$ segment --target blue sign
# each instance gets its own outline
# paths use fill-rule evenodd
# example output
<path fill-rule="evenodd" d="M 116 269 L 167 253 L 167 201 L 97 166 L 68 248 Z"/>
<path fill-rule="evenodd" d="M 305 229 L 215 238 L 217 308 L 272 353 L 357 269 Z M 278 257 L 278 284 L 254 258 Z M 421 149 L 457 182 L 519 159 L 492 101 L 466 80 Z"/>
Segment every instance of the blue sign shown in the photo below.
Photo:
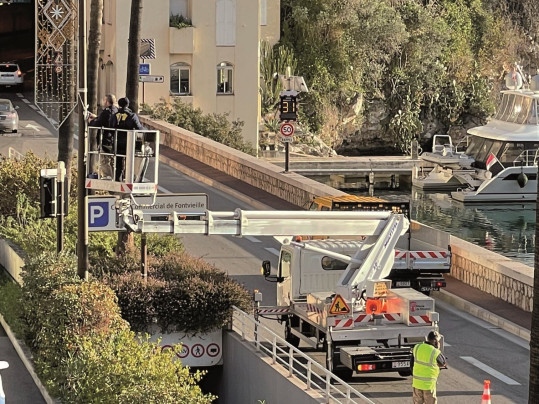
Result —
<path fill-rule="evenodd" d="M 110 210 L 108 202 L 88 202 L 88 227 L 106 227 L 109 223 L 109 210 Z"/>
<path fill-rule="evenodd" d="M 150 73 L 150 64 L 148 63 L 142 63 L 140 64 L 139 65 L 139 75 L 149 75 Z"/>

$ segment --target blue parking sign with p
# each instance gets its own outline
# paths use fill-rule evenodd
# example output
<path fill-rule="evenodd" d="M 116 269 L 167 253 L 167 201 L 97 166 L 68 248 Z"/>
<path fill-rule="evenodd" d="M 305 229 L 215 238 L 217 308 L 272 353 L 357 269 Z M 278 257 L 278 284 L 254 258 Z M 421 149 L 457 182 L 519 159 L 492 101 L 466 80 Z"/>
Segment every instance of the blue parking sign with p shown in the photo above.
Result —
<path fill-rule="evenodd" d="M 89 202 L 88 207 L 88 227 L 106 227 L 109 222 L 109 202 Z"/>

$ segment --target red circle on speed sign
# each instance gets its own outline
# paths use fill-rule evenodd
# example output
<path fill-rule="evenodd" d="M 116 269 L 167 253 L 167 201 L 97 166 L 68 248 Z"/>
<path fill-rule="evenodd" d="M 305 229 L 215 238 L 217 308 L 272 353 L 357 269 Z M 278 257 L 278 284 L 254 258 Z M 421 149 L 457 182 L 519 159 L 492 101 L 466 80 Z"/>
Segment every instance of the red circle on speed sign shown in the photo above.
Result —
<path fill-rule="evenodd" d="M 283 123 L 280 128 L 280 134 L 286 137 L 291 137 L 294 133 L 294 127 L 292 124 L 288 123 Z"/>

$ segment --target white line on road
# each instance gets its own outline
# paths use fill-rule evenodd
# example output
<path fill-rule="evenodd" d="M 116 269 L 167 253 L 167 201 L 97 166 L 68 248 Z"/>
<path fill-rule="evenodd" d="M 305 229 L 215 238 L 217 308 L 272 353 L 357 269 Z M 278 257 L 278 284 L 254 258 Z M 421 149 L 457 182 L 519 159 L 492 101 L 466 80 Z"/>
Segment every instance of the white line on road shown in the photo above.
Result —
<path fill-rule="evenodd" d="M 158 190 L 159 190 L 164 193 L 171 193 L 171 191 L 170 191 L 165 188 L 161 186 L 158 186 Z"/>
<path fill-rule="evenodd" d="M 22 98 L 22 101 L 27 104 L 31 104 L 32 103 L 28 100 L 24 98 Z"/>
<path fill-rule="evenodd" d="M 279 250 L 278 250 L 274 248 L 266 248 L 264 249 L 271 253 L 276 255 L 277 256 L 281 255 L 280 254 Z"/>
<path fill-rule="evenodd" d="M 252 236 L 244 236 L 242 237 L 254 243 L 259 243 L 262 241 Z"/>
<path fill-rule="evenodd" d="M 33 104 L 29 104 L 29 108 L 30 107 L 35 110 L 37 111 L 38 109 L 38 107 Z"/>
<path fill-rule="evenodd" d="M 484 371 L 492 376 L 509 385 L 519 385 L 521 384 L 514 380 L 483 363 L 472 357 L 467 357 L 465 356 L 460 358 L 473 365 Z"/>
<path fill-rule="evenodd" d="M 21 93 L 16 93 L 16 94 L 19 98 L 23 98 L 25 96 Z"/>

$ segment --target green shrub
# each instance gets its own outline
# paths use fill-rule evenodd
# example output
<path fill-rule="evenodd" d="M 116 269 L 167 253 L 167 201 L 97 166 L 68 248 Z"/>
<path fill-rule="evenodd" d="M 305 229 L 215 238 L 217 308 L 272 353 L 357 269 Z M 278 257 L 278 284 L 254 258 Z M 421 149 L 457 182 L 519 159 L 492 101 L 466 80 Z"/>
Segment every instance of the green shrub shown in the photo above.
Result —
<path fill-rule="evenodd" d="M 228 114 L 204 114 L 200 108 L 194 109 L 191 105 L 183 103 L 180 99 L 175 99 L 173 104 L 163 101 L 144 111 L 150 114 L 152 118 L 159 119 L 209 138 L 225 145 L 252 155 L 257 155 L 251 144 L 243 140 L 242 133 L 243 122 L 238 120 L 231 122 L 228 119 Z"/>
<path fill-rule="evenodd" d="M 135 331 L 148 331 L 153 324 L 157 324 L 163 332 L 183 331 L 194 334 L 208 332 L 224 326 L 230 318 L 233 305 L 249 312 L 252 307 L 250 295 L 244 288 L 224 273 L 200 259 L 197 259 L 182 253 L 171 253 L 159 258 L 155 258 L 149 271 L 149 281 L 146 283 L 142 281 L 139 273 L 114 274 L 105 277 L 105 281 L 117 294 L 123 318 L 127 320 Z"/>
<path fill-rule="evenodd" d="M 122 404 L 140 403 L 187 404 L 204 404 L 212 402 L 215 397 L 203 394 L 196 384 L 202 378 L 203 372 L 190 373 L 188 369 L 181 366 L 181 362 L 172 360 L 173 352 L 169 350 L 162 351 L 154 344 L 142 339 L 136 339 L 133 332 L 124 330 L 110 337 L 102 337 L 82 338 L 77 341 L 78 351 L 66 361 L 64 369 L 69 379 L 61 386 L 60 393 L 65 402 L 87 404 L 115 403 Z"/>
<path fill-rule="evenodd" d="M 0 313 L 4 318 L 4 319 L 9 325 L 14 334 L 18 337 L 23 337 L 25 334 L 24 324 L 22 320 L 21 292 L 21 287 L 10 279 L 6 279 L 1 281 L 0 290 Z"/>
<path fill-rule="evenodd" d="M 188 369 L 182 367 L 180 361 L 173 362 L 171 352 L 162 352 L 158 346 L 145 340 L 136 339 L 134 334 L 120 315 L 120 310 L 114 292 L 104 284 L 95 280 L 81 281 L 76 274 L 76 257 L 67 254 L 57 255 L 45 253 L 29 259 L 25 267 L 24 284 L 22 291 L 22 316 L 28 329 L 27 338 L 33 351 L 36 370 L 51 393 L 67 403 L 121 403 L 144 402 L 179 403 L 211 403 L 213 396 L 203 395 L 197 384 L 203 373 L 190 374 Z"/>
<path fill-rule="evenodd" d="M 182 28 L 191 27 L 192 23 L 190 19 L 185 17 L 182 15 L 175 14 L 171 14 L 169 20 L 169 26 L 172 27 L 180 29 Z"/>

